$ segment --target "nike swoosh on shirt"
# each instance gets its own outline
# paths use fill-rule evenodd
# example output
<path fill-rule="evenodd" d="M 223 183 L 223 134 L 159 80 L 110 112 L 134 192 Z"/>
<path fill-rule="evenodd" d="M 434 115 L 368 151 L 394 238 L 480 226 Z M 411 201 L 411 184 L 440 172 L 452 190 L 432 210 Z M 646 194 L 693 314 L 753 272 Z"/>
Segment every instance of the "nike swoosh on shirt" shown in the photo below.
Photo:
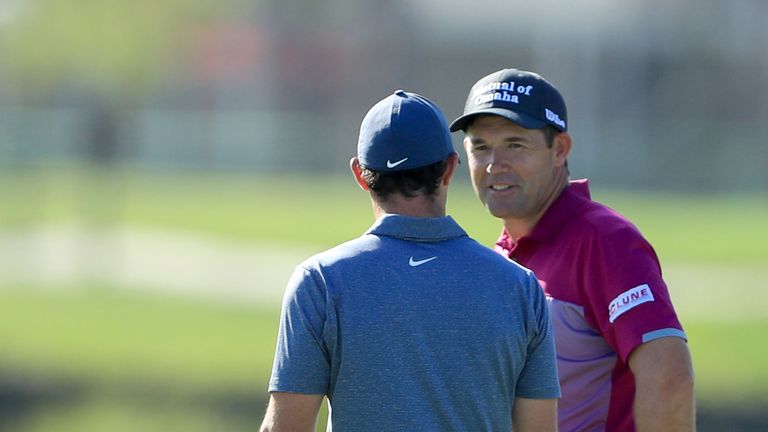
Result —
<path fill-rule="evenodd" d="M 437 258 L 437 256 L 420 260 L 415 260 L 412 256 L 409 261 L 409 265 L 412 267 L 416 267 L 431 261 Z"/>
<path fill-rule="evenodd" d="M 391 162 L 390 160 L 387 160 L 386 164 L 388 168 L 394 168 L 408 160 L 408 158 L 407 157 L 395 162 Z"/>

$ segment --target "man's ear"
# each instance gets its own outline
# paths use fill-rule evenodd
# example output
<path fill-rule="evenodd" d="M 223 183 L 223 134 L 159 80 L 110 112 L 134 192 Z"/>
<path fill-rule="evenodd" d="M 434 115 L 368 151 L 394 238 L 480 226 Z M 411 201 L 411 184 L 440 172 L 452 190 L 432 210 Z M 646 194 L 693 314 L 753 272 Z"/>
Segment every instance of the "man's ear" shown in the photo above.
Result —
<path fill-rule="evenodd" d="M 565 132 L 561 132 L 554 137 L 553 143 L 553 147 L 555 150 L 553 157 L 555 166 L 561 166 L 565 165 L 566 161 L 571 149 L 572 143 L 572 138 L 569 133 Z"/>
<path fill-rule="evenodd" d="M 357 157 L 353 157 L 350 161 L 350 168 L 352 172 L 356 182 L 361 189 L 365 191 L 370 192 L 370 188 L 364 179 L 362 175 L 362 170 L 359 161 Z"/>
<path fill-rule="evenodd" d="M 456 171 L 457 167 L 459 163 L 459 158 L 458 154 L 454 153 L 447 159 L 447 163 L 445 171 L 442 178 L 442 184 L 448 187 Z"/>

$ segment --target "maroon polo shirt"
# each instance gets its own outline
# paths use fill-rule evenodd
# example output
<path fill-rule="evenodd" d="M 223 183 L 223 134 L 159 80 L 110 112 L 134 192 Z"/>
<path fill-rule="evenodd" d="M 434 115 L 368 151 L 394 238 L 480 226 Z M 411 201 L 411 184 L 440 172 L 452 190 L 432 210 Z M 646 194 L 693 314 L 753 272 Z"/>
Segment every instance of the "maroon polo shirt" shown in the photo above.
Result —
<path fill-rule="evenodd" d="M 662 337 L 686 337 L 674 311 L 655 251 L 631 222 L 615 211 L 591 200 L 587 179 L 572 181 L 545 213 L 530 233 L 516 242 L 504 230 L 496 245 L 496 250 L 534 271 L 548 297 L 557 351 L 559 376 L 562 390 L 562 398 L 559 403 L 559 428 L 561 432 L 576 431 L 635 431 L 632 408 L 635 390 L 634 378 L 627 364 L 631 352 L 642 343 Z"/>

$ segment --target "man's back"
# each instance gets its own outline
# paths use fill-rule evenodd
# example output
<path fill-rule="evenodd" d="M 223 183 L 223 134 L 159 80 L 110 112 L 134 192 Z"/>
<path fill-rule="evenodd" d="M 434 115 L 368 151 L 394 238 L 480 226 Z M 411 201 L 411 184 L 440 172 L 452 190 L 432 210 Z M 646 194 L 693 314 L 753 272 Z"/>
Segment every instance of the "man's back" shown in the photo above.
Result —
<path fill-rule="evenodd" d="M 472 241 L 450 218 L 412 218 L 386 214 L 365 235 L 303 262 L 294 276 L 296 290 L 288 293 L 284 306 L 290 310 L 289 319 L 306 324 L 305 328 L 289 330 L 286 322 L 281 323 L 281 339 L 294 354 L 316 359 L 314 371 L 281 371 L 279 380 L 272 382 L 270 391 L 290 391 L 292 375 L 304 382 L 313 375 L 327 380 L 303 391 L 329 394 L 333 425 L 339 430 L 509 430 L 514 397 L 557 397 L 558 391 L 552 360 L 552 344 L 544 298 L 533 274 Z M 296 346 L 307 347 L 306 338 L 316 338 L 317 343 L 311 350 L 295 353 Z M 314 305 L 297 309 L 297 304 Z"/>
<path fill-rule="evenodd" d="M 513 424 L 518 432 L 556 431 L 556 399 L 559 393 L 551 328 L 544 297 L 533 274 L 473 242 L 445 212 L 448 189 L 459 162 L 443 114 L 435 104 L 419 95 L 399 90 L 374 105 L 362 120 L 356 155 L 349 162 L 356 184 L 369 194 L 376 224 L 362 237 L 315 256 L 298 267 L 291 278 L 284 299 L 267 411 L 261 431 L 313 431 L 323 395 L 329 397 L 333 427 L 343 431 L 433 430 L 438 431 L 510 430 Z"/>

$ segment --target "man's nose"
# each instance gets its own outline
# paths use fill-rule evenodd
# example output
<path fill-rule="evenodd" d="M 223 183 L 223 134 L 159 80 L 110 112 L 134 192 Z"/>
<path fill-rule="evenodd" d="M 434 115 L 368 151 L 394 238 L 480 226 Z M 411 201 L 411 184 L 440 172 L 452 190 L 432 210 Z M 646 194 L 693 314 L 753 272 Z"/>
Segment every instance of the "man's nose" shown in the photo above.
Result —
<path fill-rule="evenodd" d="M 486 167 L 486 172 L 489 174 L 494 174 L 506 172 L 510 169 L 509 162 L 508 158 L 503 154 L 504 152 L 498 149 L 494 149 L 491 154 L 490 160 Z"/>

